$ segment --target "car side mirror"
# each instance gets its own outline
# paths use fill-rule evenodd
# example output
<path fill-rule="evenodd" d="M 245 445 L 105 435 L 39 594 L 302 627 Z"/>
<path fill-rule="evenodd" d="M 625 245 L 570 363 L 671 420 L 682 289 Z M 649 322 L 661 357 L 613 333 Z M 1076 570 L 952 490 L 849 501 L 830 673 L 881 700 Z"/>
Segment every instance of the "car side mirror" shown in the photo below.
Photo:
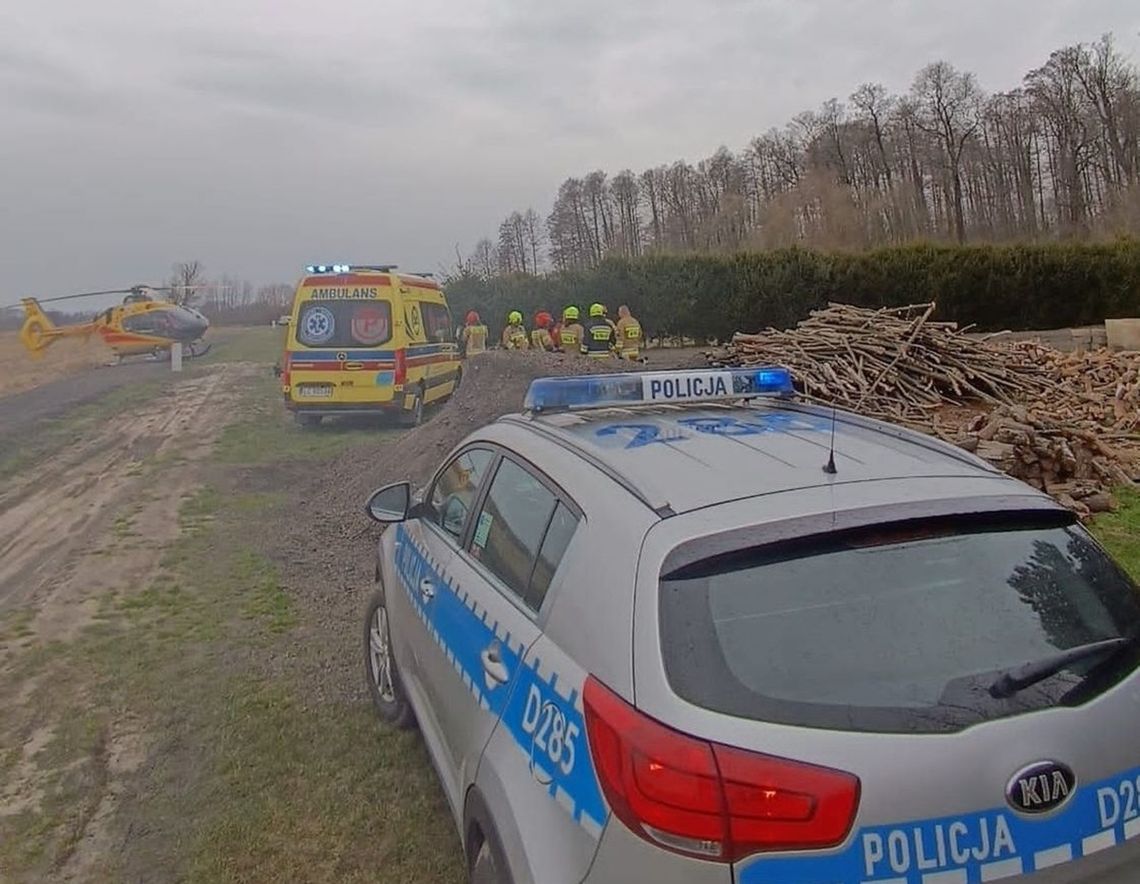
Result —
<path fill-rule="evenodd" d="M 280 364 L 275 364 L 273 367 L 273 372 L 275 377 L 281 377 L 283 373 Z"/>
<path fill-rule="evenodd" d="M 384 524 L 396 523 L 405 521 L 408 517 L 411 504 L 411 486 L 410 482 L 405 481 L 384 486 L 372 493 L 365 506 L 365 513 L 375 521 Z"/>

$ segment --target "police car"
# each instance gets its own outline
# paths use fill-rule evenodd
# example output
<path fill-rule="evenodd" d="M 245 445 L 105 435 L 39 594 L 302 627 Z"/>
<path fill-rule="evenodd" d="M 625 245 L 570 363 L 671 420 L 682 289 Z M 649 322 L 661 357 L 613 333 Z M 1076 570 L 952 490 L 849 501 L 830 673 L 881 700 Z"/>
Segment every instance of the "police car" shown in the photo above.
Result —
<path fill-rule="evenodd" d="M 378 588 L 363 632 L 370 690 L 383 720 L 396 725 L 418 724 L 459 828 L 473 881 L 554 884 L 633 881 L 740 884 L 945 884 L 1000 880 L 1130 882 L 1140 880 L 1140 605 L 1136 587 L 1072 515 L 1043 495 L 947 443 L 859 416 L 795 402 L 787 370 L 766 368 L 539 379 L 530 386 L 523 414 L 505 417 L 473 433 L 447 457 L 420 499 L 405 482 L 379 489 L 367 511 L 387 527 L 379 543 Z"/>

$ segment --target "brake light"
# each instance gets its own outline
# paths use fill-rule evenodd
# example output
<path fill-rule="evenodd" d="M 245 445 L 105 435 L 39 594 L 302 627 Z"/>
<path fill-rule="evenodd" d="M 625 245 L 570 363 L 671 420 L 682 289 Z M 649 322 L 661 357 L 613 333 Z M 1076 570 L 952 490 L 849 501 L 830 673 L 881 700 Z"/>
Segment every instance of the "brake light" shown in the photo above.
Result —
<path fill-rule="evenodd" d="M 290 373 L 291 353 L 286 351 L 284 355 L 282 372 L 281 377 L 282 386 L 287 389 L 291 387 Z"/>
<path fill-rule="evenodd" d="M 406 351 L 403 347 L 395 350 L 394 385 L 402 385 L 406 383 L 407 373 Z"/>
<path fill-rule="evenodd" d="M 635 833 L 658 846 L 711 861 L 733 862 L 758 851 L 828 848 L 840 844 L 851 829 L 859 802 L 860 781 L 849 773 L 713 743 L 678 732 L 639 712 L 591 676 L 584 685 L 583 700 L 589 745 L 599 780 L 613 813 Z"/>

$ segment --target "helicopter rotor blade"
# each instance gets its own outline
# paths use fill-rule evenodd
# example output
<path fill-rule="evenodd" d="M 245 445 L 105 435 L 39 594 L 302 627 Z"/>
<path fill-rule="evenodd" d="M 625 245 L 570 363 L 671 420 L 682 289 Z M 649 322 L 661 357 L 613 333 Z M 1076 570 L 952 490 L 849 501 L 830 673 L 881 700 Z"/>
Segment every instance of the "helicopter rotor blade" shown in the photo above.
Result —
<path fill-rule="evenodd" d="M 41 303 L 45 303 L 99 296 L 105 295 L 122 294 L 130 293 L 131 289 L 121 289 L 119 290 L 113 290 L 97 291 L 47 298 L 38 298 L 34 299 Z"/>

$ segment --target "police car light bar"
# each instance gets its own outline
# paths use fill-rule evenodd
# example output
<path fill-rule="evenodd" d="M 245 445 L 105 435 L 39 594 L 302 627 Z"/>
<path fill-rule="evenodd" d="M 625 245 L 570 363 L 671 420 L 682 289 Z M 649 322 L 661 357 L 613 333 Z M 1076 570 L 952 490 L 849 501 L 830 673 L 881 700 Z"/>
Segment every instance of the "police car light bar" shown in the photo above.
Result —
<path fill-rule="evenodd" d="M 524 402 L 525 409 L 536 413 L 557 410 L 596 408 L 645 404 L 702 402 L 765 396 L 790 398 L 794 393 L 791 374 L 786 367 L 768 366 L 759 368 L 645 372 L 583 376 L 537 378 L 530 384 Z"/>

